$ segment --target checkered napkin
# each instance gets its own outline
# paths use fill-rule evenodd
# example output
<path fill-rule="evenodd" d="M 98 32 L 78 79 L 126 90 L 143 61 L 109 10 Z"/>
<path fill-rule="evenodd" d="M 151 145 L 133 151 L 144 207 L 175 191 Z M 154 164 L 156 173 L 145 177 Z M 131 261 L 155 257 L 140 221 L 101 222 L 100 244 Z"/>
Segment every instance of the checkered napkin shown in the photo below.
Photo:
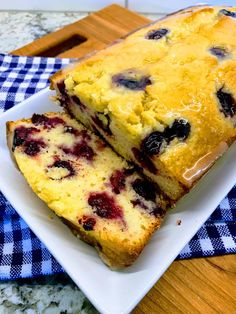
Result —
<path fill-rule="evenodd" d="M 19 216 L 0 191 L 0 279 L 8 279 L 32 277 L 43 275 L 59 273 L 64 271 L 61 267 L 44 246 Z M 4 112 L 48 85 L 48 77 L 66 64 L 70 63 L 70 59 L 61 59 L 34 57 L 23 57 L 6 55 L 0 54 L 0 112 Z M 230 253 L 236 253 L 236 186 L 235 186 L 193 238 L 185 247 L 177 258 L 179 259 L 227 254 Z"/>

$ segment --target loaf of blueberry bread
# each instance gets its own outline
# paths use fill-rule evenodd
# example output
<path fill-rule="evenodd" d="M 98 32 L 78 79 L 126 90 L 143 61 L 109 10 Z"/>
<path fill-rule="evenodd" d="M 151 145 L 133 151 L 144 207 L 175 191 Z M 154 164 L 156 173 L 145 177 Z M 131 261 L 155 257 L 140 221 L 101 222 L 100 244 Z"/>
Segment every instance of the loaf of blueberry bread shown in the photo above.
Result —
<path fill-rule="evenodd" d="M 119 154 L 143 168 L 144 174 L 157 184 L 172 200 L 177 200 L 188 191 L 227 149 L 236 138 L 236 7 L 227 7 L 196 6 L 180 11 L 134 32 L 119 42 L 82 60 L 72 67 L 58 73 L 51 78 L 52 86 L 57 91 L 58 99 L 63 107 L 86 126 L 100 133 Z"/>
<path fill-rule="evenodd" d="M 31 118 L 7 123 L 7 131 L 8 145 L 19 168 L 28 183 L 35 193 L 84 240 L 94 246 L 105 263 L 113 268 L 121 268 L 131 265 L 139 255 L 154 231 L 159 228 L 169 202 L 162 196 L 153 183 L 143 178 L 123 159 L 114 153 L 105 143 L 79 123 L 62 113 L 48 113 L 43 115 L 35 114 Z"/>

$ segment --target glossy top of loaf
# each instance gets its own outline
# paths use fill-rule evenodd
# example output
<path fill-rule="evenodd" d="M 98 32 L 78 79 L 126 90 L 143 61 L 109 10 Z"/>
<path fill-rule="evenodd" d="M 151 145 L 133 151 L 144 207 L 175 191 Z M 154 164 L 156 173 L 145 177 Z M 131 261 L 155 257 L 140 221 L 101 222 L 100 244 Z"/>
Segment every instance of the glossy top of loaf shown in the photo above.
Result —
<path fill-rule="evenodd" d="M 158 158 L 173 175 L 186 186 L 191 186 L 200 174 L 214 162 L 216 158 L 224 152 L 236 136 L 235 120 L 236 100 L 236 8 L 200 6 L 186 9 L 141 29 L 127 37 L 122 41 L 82 61 L 68 73 L 65 82 L 68 92 L 78 96 L 86 105 L 90 103 L 99 112 L 104 112 L 118 120 L 122 128 L 127 129 L 127 136 L 131 136 L 139 143 L 152 132 L 157 131 L 163 132 L 166 127 L 171 126 L 176 119 L 186 119 L 191 127 L 189 135 L 184 141 L 176 139 L 172 140 L 162 153 L 151 158 Z M 133 90 L 118 84 L 114 83 L 114 76 L 118 74 L 129 77 L 130 73 L 138 79 L 146 78 L 146 87 Z M 223 108 L 219 98 L 219 92 L 224 92 L 234 109 Z M 148 39 L 153 30 L 168 30 L 160 39 Z"/>

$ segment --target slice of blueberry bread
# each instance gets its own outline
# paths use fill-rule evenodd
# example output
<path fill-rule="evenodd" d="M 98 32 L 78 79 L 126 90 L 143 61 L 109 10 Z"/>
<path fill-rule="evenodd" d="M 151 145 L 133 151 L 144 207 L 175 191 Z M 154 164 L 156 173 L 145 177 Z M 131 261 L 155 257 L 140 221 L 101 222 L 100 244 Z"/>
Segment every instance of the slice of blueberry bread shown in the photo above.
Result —
<path fill-rule="evenodd" d="M 152 234 L 160 225 L 167 208 L 168 203 L 159 192 L 154 184 L 144 179 L 123 159 L 117 155 L 102 141 L 95 135 L 86 129 L 80 124 L 65 114 L 57 113 L 48 113 L 43 115 L 35 114 L 31 118 L 7 123 L 7 134 L 9 147 L 20 170 L 33 190 L 51 209 L 77 232 L 83 240 L 95 246 L 104 262 L 113 268 L 120 268 L 131 265 L 139 255 Z"/>
<path fill-rule="evenodd" d="M 128 36 L 124 40 L 86 58 L 73 67 L 58 73 L 52 77 L 52 85 L 57 91 L 59 101 L 69 113 L 92 129 L 100 133 L 120 155 L 142 167 L 145 174 L 160 186 L 163 191 L 175 201 L 187 192 L 227 149 L 236 137 L 236 8 L 226 7 L 199 6 L 185 9 L 149 25 Z"/>

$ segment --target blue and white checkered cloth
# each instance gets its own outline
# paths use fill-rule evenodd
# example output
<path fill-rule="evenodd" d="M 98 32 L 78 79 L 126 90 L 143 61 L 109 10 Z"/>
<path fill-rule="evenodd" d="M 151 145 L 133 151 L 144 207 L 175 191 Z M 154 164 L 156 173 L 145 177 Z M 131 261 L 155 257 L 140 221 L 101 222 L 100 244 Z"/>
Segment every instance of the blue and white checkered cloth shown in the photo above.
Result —
<path fill-rule="evenodd" d="M 22 278 L 59 273 L 64 271 L 61 267 L 44 246 L 19 216 L 11 205 L 0 192 L 0 279 L 7 279 Z M 0 112 L 4 112 L 38 91 L 44 88 L 49 84 L 48 77 L 62 67 L 71 61 L 68 59 L 61 59 L 34 57 L 23 57 L 6 55 L 0 54 Z M 177 259 L 179 259 L 220 255 L 231 253 L 236 253 L 236 185 L 227 196 L 220 204 L 213 214 L 181 252 Z"/>

